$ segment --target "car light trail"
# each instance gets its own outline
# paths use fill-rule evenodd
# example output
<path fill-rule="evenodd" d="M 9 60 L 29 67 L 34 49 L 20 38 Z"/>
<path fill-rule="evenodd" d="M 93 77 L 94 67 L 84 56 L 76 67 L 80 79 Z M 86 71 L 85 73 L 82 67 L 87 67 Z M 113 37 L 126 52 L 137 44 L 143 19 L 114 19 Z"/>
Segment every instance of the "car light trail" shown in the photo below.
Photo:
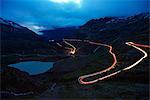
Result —
<path fill-rule="evenodd" d="M 144 53 L 144 56 L 136 62 L 133 64 L 123 69 L 123 70 L 127 70 L 135 66 L 140 63 L 143 59 L 147 57 L 147 53 L 143 50 L 140 48 L 136 46 L 138 46 L 146 48 L 150 48 L 150 46 L 138 44 L 131 42 L 126 42 L 127 45 L 131 46 Z"/>
<path fill-rule="evenodd" d="M 139 44 L 131 42 L 126 42 L 126 44 L 129 44 L 134 45 L 139 47 L 150 48 L 150 46 L 141 44 Z"/>
<path fill-rule="evenodd" d="M 83 81 L 84 79 L 90 77 L 98 75 L 103 73 L 109 71 L 114 68 L 117 62 L 116 57 L 116 56 L 112 51 L 112 46 L 106 44 L 98 43 L 87 40 L 71 39 L 65 39 L 63 40 L 69 41 L 82 42 L 86 42 L 93 45 L 105 46 L 109 48 L 109 52 L 113 57 L 114 61 L 112 65 L 109 67 L 99 72 L 94 73 L 86 75 L 80 76 L 78 79 L 79 83 L 82 84 L 92 84 L 101 80 L 103 80 L 107 78 L 111 77 L 120 73 L 121 72 L 128 70 L 134 67 L 138 64 L 145 58 L 147 57 L 147 53 L 142 49 L 138 47 L 150 48 L 150 46 L 146 45 L 139 44 L 131 42 L 127 42 L 125 43 L 129 46 L 131 46 L 140 51 L 145 55 L 133 64 L 125 68 L 118 71 L 114 72 L 110 74 L 99 78 L 91 81 Z M 75 48 L 73 45 L 66 43 L 67 44 Z"/>
<path fill-rule="evenodd" d="M 91 74 L 94 75 L 92 74 L 96 75 L 101 74 L 105 72 L 110 70 L 110 69 L 114 68 L 117 62 L 116 56 L 112 51 L 112 46 L 105 44 L 93 42 L 88 40 L 84 40 L 84 42 L 86 42 L 90 44 L 95 45 L 104 46 L 109 48 L 109 53 L 113 56 L 113 60 L 114 60 L 113 64 L 109 67 L 108 68 L 96 73 Z M 71 41 L 76 41 L 76 39 L 66 39 L 64 40 Z M 83 41 L 78 39 L 77 39 L 77 41 Z M 90 77 L 92 75 L 90 74 L 88 77 Z"/>
<path fill-rule="evenodd" d="M 82 40 L 78 39 L 63 39 L 63 41 L 69 41 L 78 42 L 82 42 Z"/>
<path fill-rule="evenodd" d="M 56 43 L 58 46 L 63 47 L 60 43 Z"/>
<path fill-rule="evenodd" d="M 147 57 L 147 53 L 142 49 L 136 46 L 138 46 L 148 48 L 150 48 L 150 46 L 138 44 L 131 42 L 126 42 L 127 45 L 131 46 L 140 51 L 145 55 L 133 64 L 123 69 L 110 74 L 94 80 L 93 81 L 89 81 L 87 82 L 83 81 L 84 79 L 89 77 L 97 75 L 98 72 L 92 74 L 81 76 L 78 78 L 79 83 L 82 84 L 92 84 L 101 80 L 103 80 L 107 78 L 111 77 L 120 73 L 120 72 L 128 70 L 132 68 L 138 64 L 145 58 Z M 93 45 L 93 42 L 92 43 Z"/>
<path fill-rule="evenodd" d="M 73 48 L 70 48 L 71 52 L 70 50 L 70 54 L 75 54 L 76 50 L 76 49 L 73 45 L 68 42 L 64 40 L 63 39 L 64 43 L 65 43 Z"/>
<path fill-rule="evenodd" d="M 106 44 L 98 43 L 87 40 L 85 41 L 93 45 L 105 46 L 109 48 L 109 52 L 113 57 L 114 62 L 113 63 L 111 66 L 101 71 L 94 73 L 86 75 L 80 76 L 78 79 L 79 83 L 82 84 L 91 84 L 96 82 L 100 80 L 96 79 L 92 81 L 88 81 L 88 82 L 83 81 L 83 79 L 94 76 L 101 74 L 110 70 L 114 68 L 117 62 L 116 56 L 112 51 L 112 46 Z"/>
<path fill-rule="evenodd" d="M 72 47 L 73 48 L 65 47 L 64 46 L 65 49 L 70 50 L 70 54 L 75 54 L 76 53 L 76 49 L 73 45 L 68 42 L 64 40 L 63 41 L 64 43 Z M 56 43 L 58 46 L 63 47 L 60 43 Z"/>
<path fill-rule="evenodd" d="M 56 43 L 57 45 L 66 49 L 71 51 L 73 49 L 71 48 L 62 46 L 60 43 Z"/>
<path fill-rule="evenodd" d="M 116 56 L 112 51 L 112 46 L 105 44 L 93 42 L 88 40 L 84 40 L 84 42 L 86 42 L 90 44 L 95 45 L 104 46 L 109 48 L 109 52 L 113 57 L 114 62 L 113 63 L 111 66 L 99 72 L 94 73 L 82 76 L 78 78 L 79 83 L 82 84 L 90 84 L 94 83 L 98 81 L 97 79 L 92 81 L 84 82 L 83 79 L 94 76 L 101 74 L 110 70 L 114 68 L 117 62 Z M 72 41 L 76 41 L 75 39 L 67 39 L 65 40 Z M 81 40 L 76 40 L 79 41 Z"/>

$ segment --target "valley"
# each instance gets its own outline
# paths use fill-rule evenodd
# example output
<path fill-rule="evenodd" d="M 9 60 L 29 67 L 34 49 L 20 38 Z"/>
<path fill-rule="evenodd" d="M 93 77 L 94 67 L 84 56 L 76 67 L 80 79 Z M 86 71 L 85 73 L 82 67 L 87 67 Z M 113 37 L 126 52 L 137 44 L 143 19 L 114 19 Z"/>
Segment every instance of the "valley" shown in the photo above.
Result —
<path fill-rule="evenodd" d="M 42 36 L 38 35 L 30 30 L 22 26 L 16 27 L 16 23 L 12 24 L 9 22 L 1 18 L 0 20 L 2 28 L 1 27 L 2 42 L 1 67 L 1 74 L 2 84 L 1 93 L 3 98 L 7 98 L 22 99 L 26 98 L 29 99 L 45 99 L 43 98 L 55 99 L 64 98 L 62 99 L 70 98 L 74 98 L 79 99 L 83 98 L 92 99 L 98 98 L 99 99 L 111 99 L 109 98 L 118 99 L 148 99 L 149 91 L 149 49 L 150 47 L 148 42 L 149 40 L 149 30 L 148 25 L 149 17 L 149 13 L 142 13 L 134 16 L 122 19 L 120 18 L 108 17 L 97 19 L 93 19 L 89 21 L 85 24 L 76 29 L 73 28 L 73 32 L 70 38 L 64 38 L 67 36 L 60 36 L 61 40 L 48 41 L 53 37 L 48 33 L 52 31 L 45 31 L 47 36 L 49 34 L 49 39 Z M 31 75 L 27 72 L 14 67 L 10 67 L 8 65 L 23 62 L 29 62 L 27 61 L 53 62 L 53 67 L 49 68 L 42 73 Z M 61 30 L 57 29 L 58 30 L 53 32 L 61 32 Z M 38 68 L 38 65 L 33 66 Z M 69 32 L 72 31 L 72 27 Z"/>

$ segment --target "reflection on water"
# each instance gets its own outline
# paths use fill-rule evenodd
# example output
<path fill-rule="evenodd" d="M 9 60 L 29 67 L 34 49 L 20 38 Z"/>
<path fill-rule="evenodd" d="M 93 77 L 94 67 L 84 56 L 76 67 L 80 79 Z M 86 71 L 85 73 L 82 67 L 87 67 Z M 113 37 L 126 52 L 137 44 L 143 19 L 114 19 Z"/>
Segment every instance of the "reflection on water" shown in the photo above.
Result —
<path fill-rule="evenodd" d="M 53 67 L 53 62 L 47 62 L 33 61 L 29 61 L 25 62 L 20 62 L 15 64 L 11 64 L 8 66 L 13 67 L 19 69 L 22 71 L 23 71 L 27 72 L 31 75 L 39 74 L 45 72 L 51 68 Z"/>

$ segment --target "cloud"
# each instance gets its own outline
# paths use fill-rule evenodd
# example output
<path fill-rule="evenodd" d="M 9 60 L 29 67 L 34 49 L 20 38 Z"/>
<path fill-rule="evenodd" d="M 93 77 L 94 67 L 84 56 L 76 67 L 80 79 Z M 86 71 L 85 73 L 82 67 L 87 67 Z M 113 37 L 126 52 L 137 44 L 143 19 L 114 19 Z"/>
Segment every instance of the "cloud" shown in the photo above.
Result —
<path fill-rule="evenodd" d="M 22 26 L 26 27 L 40 35 L 44 34 L 39 31 L 43 30 L 46 30 L 47 28 L 43 26 L 36 25 L 36 23 L 26 22 L 25 23 L 21 23 Z"/>
<path fill-rule="evenodd" d="M 36 33 L 40 35 L 44 34 L 43 33 L 39 31 L 44 30 L 48 29 L 42 26 L 32 25 L 30 26 L 25 26 L 27 27 Z"/>
<path fill-rule="evenodd" d="M 81 0 L 50 0 L 48 1 L 60 4 L 71 4 L 71 3 L 76 5 L 76 7 L 81 8 L 82 7 Z"/>
<path fill-rule="evenodd" d="M 55 26 L 59 27 L 72 26 L 76 26 L 81 25 L 85 23 L 89 20 L 94 18 L 98 18 L 106 16 L 127 16 L 142 12 L 148 11 L 148 0 L 2 0 L 2 4 L 1 9 L 2 7 L 2 13 L 1 17 L 14 21 L 20 24 L 23 24 L 37 31 L 46 28 L 46 29 L 51 28 Z"/>
<path fill-rule="evenodd" d="M 34 25 L 31 27 L 36 30 L 41 30 L 46 29 L 46 28 L 42 26 L 38 26 Z"/>
<path fill-rule="evenodd" d="M 81 0 L 49 0 L 49 1 L 57 3 L 68 3 L 72 2 L 77 4 L 81 4 L 80 3 Z"/>

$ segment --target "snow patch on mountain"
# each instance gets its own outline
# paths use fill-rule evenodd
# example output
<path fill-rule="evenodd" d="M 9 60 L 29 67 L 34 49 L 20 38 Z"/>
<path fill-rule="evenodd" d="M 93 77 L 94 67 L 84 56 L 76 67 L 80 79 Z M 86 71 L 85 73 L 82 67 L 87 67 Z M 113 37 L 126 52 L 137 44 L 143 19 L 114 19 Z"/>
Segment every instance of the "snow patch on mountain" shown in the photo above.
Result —
<path fill-rule="evenodd" d="M 21 26 L 20 25 L 15 23 L 15 22 L 3 19 L 4 18 L 0 18 L 0 24 L 8 25 L 14 27 L 15 28 L 19 28 L 17 29 L 25 28 Z"/>

